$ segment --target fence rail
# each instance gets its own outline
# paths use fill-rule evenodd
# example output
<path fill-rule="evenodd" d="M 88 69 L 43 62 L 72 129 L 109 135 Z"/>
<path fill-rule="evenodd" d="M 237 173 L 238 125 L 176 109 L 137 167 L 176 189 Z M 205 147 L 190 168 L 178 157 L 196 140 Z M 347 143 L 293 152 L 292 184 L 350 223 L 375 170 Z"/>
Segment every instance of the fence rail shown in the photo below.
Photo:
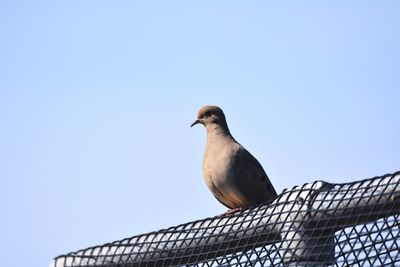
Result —
<path fill-rule="evenodd" d="M 318 181 L 283 191 L 273 202 L 247 210 L 233 216 L 209 218 L 188 223 L 162 230 L 132 237 L 98 246 L 88 248 L 57 257 L 50 263 L 51 267 L 116 266 L 180 266 L 184 265 L 203 266 L 338 266 L 387 265 L 400 264 L 399 247 L 400 227 L 399 223 L 400 199 L 400 172 L 344 184 L 335 184 Z"/>

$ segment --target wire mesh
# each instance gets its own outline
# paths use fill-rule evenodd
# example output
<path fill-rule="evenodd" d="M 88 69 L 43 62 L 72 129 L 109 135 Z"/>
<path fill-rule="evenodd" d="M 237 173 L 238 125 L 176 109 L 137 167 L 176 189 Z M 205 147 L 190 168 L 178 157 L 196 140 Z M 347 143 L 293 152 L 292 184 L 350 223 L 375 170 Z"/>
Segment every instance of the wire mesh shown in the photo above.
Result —
<path fill-rule="evenodd" d="M 400 233 L 399 223 L 400 199 L 400 172 L 344 184 L 333 184 L 322 181 L 307 184 L 283 191 L 274 201 L 231 216 L 209 218 L 188 223 L 166 229 L 121 240 L 81 250 L 57 257 L 49 266 L 56 267 L 111 266 L 119 267 L 138 266 L 393 266 L 400 265 L 399 241 Z"/>

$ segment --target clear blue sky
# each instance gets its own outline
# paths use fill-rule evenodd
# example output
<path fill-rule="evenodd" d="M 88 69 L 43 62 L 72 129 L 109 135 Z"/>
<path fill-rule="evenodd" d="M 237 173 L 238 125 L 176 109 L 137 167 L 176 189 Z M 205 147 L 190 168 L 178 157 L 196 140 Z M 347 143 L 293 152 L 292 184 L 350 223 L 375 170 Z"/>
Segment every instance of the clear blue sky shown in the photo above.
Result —
<path fill-rule="evenodd" d="M 203 182 L 201 164 L 206 137 L 203 127 L 189 128 L 199 108 L 206 104 L 216 104 L 224 109 L 233 135 L 259 159 L 279 192 L 286 188 L 320 179 L 332 182 L 346 182 L 400 170 L 400 21 L 398 1 L 131 1 L 76 0 L 38 1 L 0 0 L 0 166 L 1 192 L 0 249 L 2 266 L 47 266 L 52 256 L 225 212 L 225 208 L 214 199 Z"/>

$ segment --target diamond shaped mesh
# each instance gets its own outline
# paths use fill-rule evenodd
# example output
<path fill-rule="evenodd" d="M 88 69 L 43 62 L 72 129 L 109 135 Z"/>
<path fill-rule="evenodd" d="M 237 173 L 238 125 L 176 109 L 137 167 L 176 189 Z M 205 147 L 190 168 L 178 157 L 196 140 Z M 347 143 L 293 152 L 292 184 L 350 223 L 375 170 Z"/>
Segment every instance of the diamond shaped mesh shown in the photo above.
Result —
<path fill-rule="evenodd" d="M 322 181 L 318 181 L 284 191 L 273 201 L 231 216 L 215 217 L 192 222 L 146 234 L 140 235 L 62 255 L 54 259 L 50 266 L 55 267 L 111 266 L 119 267 L 138 266 L 393 266 L 400 265 L 399 216 L 400 212 L 400 172 L 344 184 L 333 184 Z"/>

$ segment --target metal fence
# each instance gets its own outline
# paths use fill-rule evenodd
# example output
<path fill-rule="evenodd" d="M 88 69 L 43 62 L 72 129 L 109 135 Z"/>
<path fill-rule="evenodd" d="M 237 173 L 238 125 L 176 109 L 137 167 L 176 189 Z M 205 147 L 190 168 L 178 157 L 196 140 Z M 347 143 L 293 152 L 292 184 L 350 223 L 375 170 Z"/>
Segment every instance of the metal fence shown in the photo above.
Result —
<path fill-rule="evenodd" d="M 50 263 L 51 267 L 112 266 L 118 267 L 139 266 L 351 266 L 400 266 L 400 172 L 344 184 L 335 184 L 318 181 L 284 191 L 271 203 L 256 207 L 231 216 L 209 218 L 146 234 L 140 235 L 62 255 L 56 258 Z"/>

